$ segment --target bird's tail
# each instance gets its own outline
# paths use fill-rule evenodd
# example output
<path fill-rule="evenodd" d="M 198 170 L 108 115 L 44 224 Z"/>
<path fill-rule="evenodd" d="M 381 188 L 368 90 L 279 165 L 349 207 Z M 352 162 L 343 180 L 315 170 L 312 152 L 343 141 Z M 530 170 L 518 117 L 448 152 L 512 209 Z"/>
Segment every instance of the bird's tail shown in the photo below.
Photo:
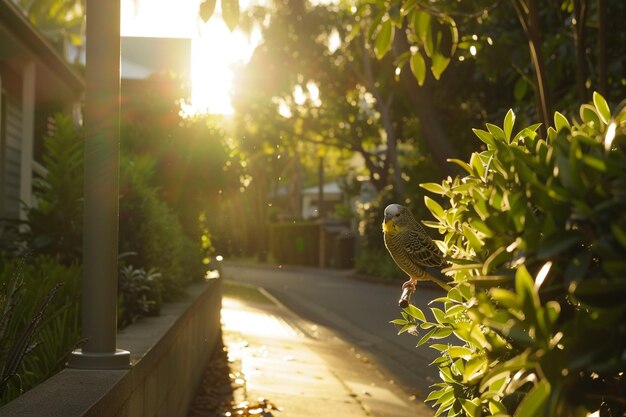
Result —
<path fill-rule="evenodd" d="M 424 280 L 428 280 L 433 282 L 438 285 L 443 289 L 447 291 L 451 289 L 450 285 L 448 284 L 450 281 L 450 277 L 448 277 L 442 273 L 441 269 L 439 269 L 434 267 L 430 267 L 425 269 L 425 273 Z"/>

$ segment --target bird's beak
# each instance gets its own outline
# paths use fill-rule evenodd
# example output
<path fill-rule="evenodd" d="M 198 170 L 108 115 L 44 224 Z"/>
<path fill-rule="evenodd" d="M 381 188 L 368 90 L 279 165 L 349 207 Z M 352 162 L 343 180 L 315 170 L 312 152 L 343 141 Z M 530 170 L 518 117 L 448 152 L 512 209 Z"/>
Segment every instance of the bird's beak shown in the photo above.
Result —
<path fill-rule="evenodd" d="M 393 216 L 389 214 L 385 214 L 384 216 L 384 220 L 385 224 L 386 222 L 391 220 Z"/>

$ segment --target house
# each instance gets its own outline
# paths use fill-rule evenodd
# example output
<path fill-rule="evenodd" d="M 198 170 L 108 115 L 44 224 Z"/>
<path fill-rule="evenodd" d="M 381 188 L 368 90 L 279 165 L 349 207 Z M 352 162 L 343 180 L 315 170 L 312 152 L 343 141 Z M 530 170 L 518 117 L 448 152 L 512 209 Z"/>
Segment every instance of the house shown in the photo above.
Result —
<path fill-rule="evenodd" d="M 32 183 L 35 176 L 45 174 L 40 162 L 43 151 L 43 138 L 47 130 L 48 119 L 52 114 L 60 112 L 73 115 L 76 121 L 80 121 L 80 102 L 84 89 L 84 81 L 82 77 L 29 21 L 22 11 L 10 0 L 0 0 L 0 214 L 0 218 L 16 219 L 25 217 L 25 208 L 33 204 Z"/>
<path fill-rule="evenodd" d="M 337 205 L 347 202 L 343 192 L 340 188 L 337 182 L 323 184 L 323 211 L 328 216 L 332 216 L 334 213 Z M 302 215 L 303 219 L 310 219 L 319 217 L 319 186 L 312 186 L 301 191 L 302 205 Z"/>
<path fill-rule="evenodd" d="M 147 78 L 153 74 L 163 72 L 170 72 L 189 79 L 191 71 L 191 39 L 187 38 L 132 37 L 123 36 L 121 39 L 121 76 L 123 80 L 142 80 Z"/>

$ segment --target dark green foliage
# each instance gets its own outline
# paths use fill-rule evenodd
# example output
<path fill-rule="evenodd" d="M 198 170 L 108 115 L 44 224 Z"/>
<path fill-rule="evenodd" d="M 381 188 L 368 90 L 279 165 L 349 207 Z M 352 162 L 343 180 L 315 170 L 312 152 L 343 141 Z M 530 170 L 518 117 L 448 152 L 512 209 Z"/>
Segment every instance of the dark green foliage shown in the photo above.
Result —
<path fill-rule="evenodd" d="M 126 158 L 122 159 L 120 190 L 120 252 L 134 252 L 138 255 L 132 259 L 135 266 L 148 270 L 153 268 L 162 274 L 158 280 L 164 301 L 175 300 L 180 294 L 183 287 L 194 280 L 202 279 L 202 257 L 199 246 L 188 242 L 189 238 L 184 235 L 178 218 L 167 205 L 159 197 L 158 189 L 148 183 L 152 175 L 153 163 L 150 159 L 136 157 L 131 161 Z"/>
<path fill-rule="evenodd" d="M 401 331 L 420 329 L 420 344 L 454 334 L 458 340 L 430 345 L 442 354 L 435 362 L 439 367 L 442 380 L 428 397 L 439 411 L 455 415 L 578 416 L 599 411 L 601 416 L 622 416 L 626 409 L 626 359 L 623 354 L 626 348 L 626 199 L 626 110 L 611 117 L 607 104 L 600 95 L 594 93 L 594 104 L 581 107 L 578 121 L 571 121 L 557 112 L 545 139 L 536 134 L 537 125 L 513 133 L 514 113 L 508 112 L 502 128 L 492 125 L 474 132 L 486 146 L 486 150 L 474 153 L 468 163 L 457 161 L 467 172 L 467 176 L 423 185 L 425 189 L 445 197 L 448 209 L 428 197 L 426 203 L 437 221 L 426 223 L 444 235 L 439 244 L 452 263 L 447 273 L 455 279 L 455 286 L 431 308 L 434 322 L 412 305 L 395 323 L 402 326 Z"/>
<path fill-rule="evenodd" d="M 0 403 L 4 404 L 51 376 L 63 368 L 66 357 L 77 344 L 80 336 L 79 319 L 80 307 L 79 298 L 80 270 L 75 266 L 67 267 L 59 264 L 57 260 L 47 257 L 41 257 L 25 260 L 0 260 L 0 307 L 5 313 L 1 323 L 0 346 L 1 363 L 4 367 L 2 379 L 15 372 L 18 376 L 7 379 L 8 384 L 0 399 Z M 9 358 L 9 352 L 12 346 L 20 346 L 26 354 L 20 364 Z M 6 365 L 10 362 L 14 363 L 10 370 Z M 19 348 L 13 352 L 20 356 Z"/>
<path fill-rule="evenodd" d="M 319 239 L 320 227 L 317 223 L 304 222 L 294 223 L 284 223 L 272 224 L 270 227 L 270 249 L 275 261 L 281 264 L 311 266 L 317 266 L 319 263 Z"/>
<path fill-rule="evenodd" d="M 132 265 L 127 265 L 120 268 L 118 279 L 118 328 L 123 328 L 134 322 L 141 317 L 159 314 L 162 302 L 158 285 L 158 280 L 161 274 L 152 269 L 147 271 L 143 269 L 133 267 Z"/>
<path fill-rule="evenodd" d="M 64 264 L 80 261 L 82 249 L 83 177 L 83 145 L 80 132 L 75 128 L 71 119 L 62 115 L 56 115 L 54 119 L 54 128 L 48 137 L 44 139 L 45 152 L 43 156 L 43 163 L 47 171 L 46 178 L 34 178 L 34 194 L 38 203 L 28 211 L 28 223 L 30 231 L 27 235 L 28 247 L 36 253 L 55 256 Z"/>
<path fill-rule="evenodd" d="M 363 248 L 356 259 L 355 266 L 356 271 L 364 274 L 395 281 L 406 281 L 407 277 L 397 266 L 394 261 L 390 257 L 386 249 L 382 249 L 372 250 Z"/>

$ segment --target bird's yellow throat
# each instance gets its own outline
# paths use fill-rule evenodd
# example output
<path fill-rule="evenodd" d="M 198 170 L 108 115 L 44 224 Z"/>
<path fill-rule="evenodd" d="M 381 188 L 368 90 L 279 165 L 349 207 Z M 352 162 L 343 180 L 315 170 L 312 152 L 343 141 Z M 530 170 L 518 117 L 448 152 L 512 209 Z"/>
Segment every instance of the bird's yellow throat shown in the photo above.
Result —
<path fill-rule="evenodd" d="M 384 221 L 382 225 L 383 231 L 385 233 L 389 234 L 393 234 L 397 232 L 399 228 L 392 222 L 394 221 Z"/>

